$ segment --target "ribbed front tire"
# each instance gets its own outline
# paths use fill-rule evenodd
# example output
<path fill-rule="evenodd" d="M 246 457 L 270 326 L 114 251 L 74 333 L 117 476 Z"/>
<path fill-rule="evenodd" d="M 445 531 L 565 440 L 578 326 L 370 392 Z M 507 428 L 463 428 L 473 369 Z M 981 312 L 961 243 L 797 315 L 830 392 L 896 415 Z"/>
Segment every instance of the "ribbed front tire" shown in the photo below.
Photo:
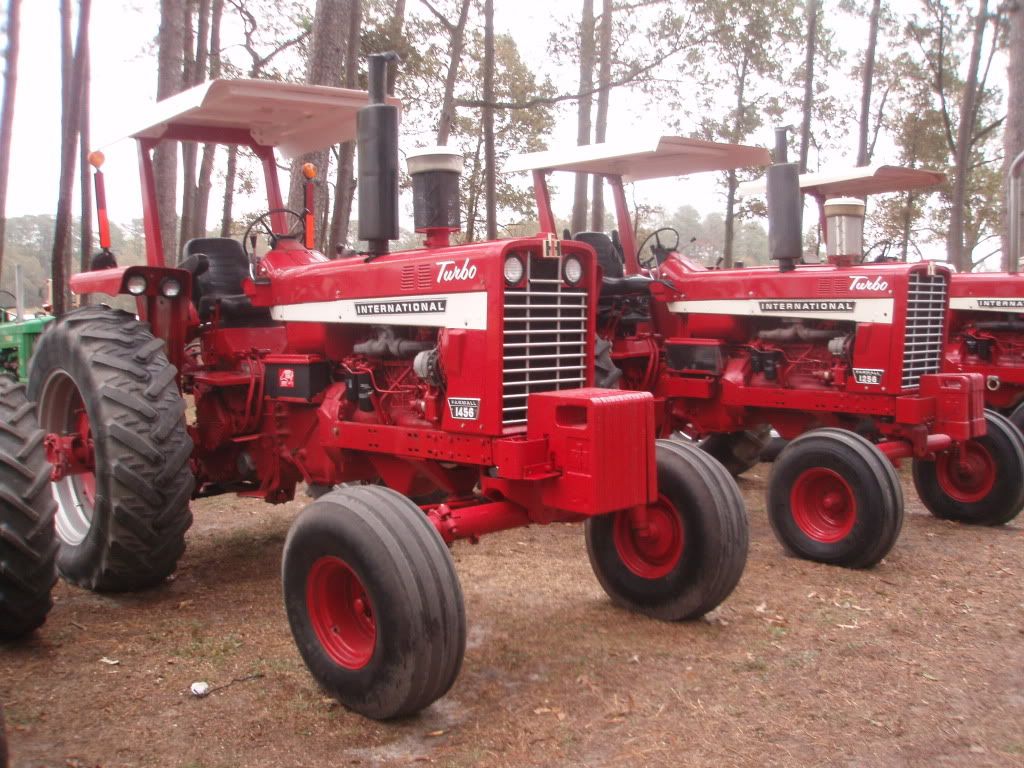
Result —
<path fill-rule="evenodd" d="M 347 707 L 372 719 L 387 719 L 413 714 L 430 705 L 451 688 L 461 667 L 466 641 L 466 626 L 462 592 L 448 547 L 418 506 L 394 490 L 377 486 L 355 486 L 331 490 L 309 505 L 294 522 L 286 540 L 282 567 L 284 599 L 292 634 L 309 671 L 324 690 Z"/>
<path fill-rule="evenodd" d="M 585 525 L 586 549 L 596 577 L 614 603 L 661 620 L 674 621 L 697 618 L 714 609 L 730 595 L 744 571 L 749 543 L 749 528 L 743 501 L 735 481 L 717 461 L 696 447 L 674 440 L 659 440 L 657 446 L 658 500 L 647 507 L 645 525 L 639 527 L 633 511 L 625 510 L 588 519 Z"/>

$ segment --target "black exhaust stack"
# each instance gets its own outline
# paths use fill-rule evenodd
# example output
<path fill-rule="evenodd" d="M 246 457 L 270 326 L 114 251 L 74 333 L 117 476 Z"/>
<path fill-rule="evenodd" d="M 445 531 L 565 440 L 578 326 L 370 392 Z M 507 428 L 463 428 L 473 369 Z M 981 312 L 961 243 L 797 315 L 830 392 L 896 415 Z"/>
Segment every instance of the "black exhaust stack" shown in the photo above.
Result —
<path fill-rule="evenodd" d="M 387 63 L 399 60 L 396 53 L 370 54 L 368 58 L 368 80 L 369 104 L 360 110 L 357 117 L 358 183 L 358 237 L 368 242 L 368 251 L 371 256 L 386 254 L 389 250 L 389 241 L 397 239 L 399 234 L 398 202 L 399 186 L 398 137 L 398 107 L 386 104 Z"/>
<path fill-rule="evenodd" d="M 775 128 L 775 142 L 774 163 L 769 167 L 766 173 L 769 252 L 770 258 L 779 261 L 779 269 L 783 272 L 795 270 L 795 263 L 802 253 L 802 222 L 803 202 L 799 182 L 799 164 L 787 162 L 787 134 L 792 126 Z"/>

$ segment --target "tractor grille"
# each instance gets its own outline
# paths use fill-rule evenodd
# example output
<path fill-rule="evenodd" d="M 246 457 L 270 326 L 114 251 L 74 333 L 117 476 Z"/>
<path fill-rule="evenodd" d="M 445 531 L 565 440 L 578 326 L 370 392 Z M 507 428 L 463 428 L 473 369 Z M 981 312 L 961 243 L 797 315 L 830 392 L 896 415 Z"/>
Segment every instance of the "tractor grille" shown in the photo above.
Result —
<path fill-rule="evenodd" d="M 506 288 L 504 301 L 503 372 L 503 422 L 505 426 L 525 424 L 527 417 L 527 396 L 532 393 L 581 388 L 586 382 L 588 314 L 587 292 L 584 286 L 570 288 L 561 278 L 561 258 L 524 257 L 526 268 L 523 285 L 515 288 Z"/>
<path fill-rule="evenodd" d="M 947 276 L 943 274 L 928 274 L 923 270 L 910 273 L 909 278 L 905 336 L 903 355 L 902 389 L 918 387 L 921 375 L 939 372 L 944 336 L 944 329 L 947 301 Z"/>

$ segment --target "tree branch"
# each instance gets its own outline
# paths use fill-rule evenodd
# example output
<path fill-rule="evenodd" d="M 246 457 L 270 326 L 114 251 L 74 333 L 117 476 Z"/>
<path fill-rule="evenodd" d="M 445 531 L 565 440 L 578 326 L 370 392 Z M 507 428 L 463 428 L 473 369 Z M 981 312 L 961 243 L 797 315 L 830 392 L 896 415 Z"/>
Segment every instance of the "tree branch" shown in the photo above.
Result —
<path fill-rule="evenodd" d="M 507 102 L 497 101 L 489 103 L 481 99 L 455 99 L 456 105 L 464 107 L 478 108 L 488 106 L 497 109 L 505 109 L 512 110 L 527 109 L 541 105 L 551 105 L 562 102 L 575 100 L 630 83 L 636 80 L 642 75 L 652 70 L 689 46 L 685 43 L 670 50 L 664 54 L 641 66 L 634 66 L 624 75 L 605 84 L 582 90 L 576 93 L 545 97 L 537 97 L 519 102 Z"/>
<path fill-rule="evenodd" d="M 429 0 L 420 0 L 421 4 L 425 6 L 438 20 L 446 29 L 450 33 L 454 32 L 456 27 L 448 20 L 446 16 L 433 6 Z"/>

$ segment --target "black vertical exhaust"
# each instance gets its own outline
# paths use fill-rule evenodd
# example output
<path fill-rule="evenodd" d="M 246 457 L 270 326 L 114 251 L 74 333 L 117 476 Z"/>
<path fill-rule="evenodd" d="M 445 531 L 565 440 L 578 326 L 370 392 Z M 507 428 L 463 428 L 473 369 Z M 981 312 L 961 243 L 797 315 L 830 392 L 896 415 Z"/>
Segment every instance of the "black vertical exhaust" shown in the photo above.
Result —
<path fill-rule="evenodd" d="M 783 272 L 795 269 L 795 263 L 802 253 L 802 221 L 803 203 L 799 180 L 799 164 L 787 162 L 787 134 L 792 126 L 775 128 L 775 142 L 774 162 L 768 169 L 766 173 L 769 252 L 770 258 L 779 261 L 779 269 Z"/>
<path fill-rule="evenodd" d="M 368 252 L 374 256 L 388 253 L 390 240 L 398 239 L 399 232 L 398 204 L 399 184 L 398 137 L 398 107 L 386 104 L 387 63 L 399 60 L 396 53 L 371 54 L 368 58 L 368 80 L 369 104 L 360 110 L 357 117 L 358 182 L 358 237 L 368 242 Z"/>

